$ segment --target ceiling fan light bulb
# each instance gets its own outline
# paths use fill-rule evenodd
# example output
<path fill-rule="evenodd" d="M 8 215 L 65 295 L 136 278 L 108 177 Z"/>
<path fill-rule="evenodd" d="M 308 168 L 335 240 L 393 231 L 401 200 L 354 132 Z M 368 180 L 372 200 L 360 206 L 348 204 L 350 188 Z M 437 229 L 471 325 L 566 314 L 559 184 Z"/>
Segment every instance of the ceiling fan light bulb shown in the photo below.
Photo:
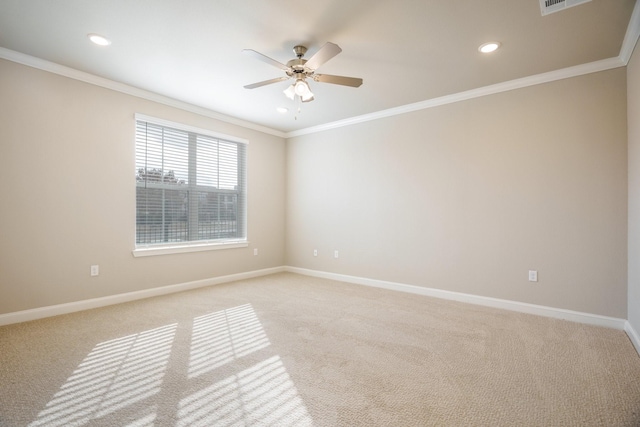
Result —
<path fill-rule="evenodd" d="M 293 84 L 283 91 L 284 93 L 289 99 L 294 100 L 296 93 L 295 89 Z"/>
<path fill-rule="evenodd" d="M 307 95 L 311 93 L 310 89 L 308 85 L 305 81 L 301 80 L 298 80 L 295 84 L 295 93 L 298 95 L 302 97 Z"/>

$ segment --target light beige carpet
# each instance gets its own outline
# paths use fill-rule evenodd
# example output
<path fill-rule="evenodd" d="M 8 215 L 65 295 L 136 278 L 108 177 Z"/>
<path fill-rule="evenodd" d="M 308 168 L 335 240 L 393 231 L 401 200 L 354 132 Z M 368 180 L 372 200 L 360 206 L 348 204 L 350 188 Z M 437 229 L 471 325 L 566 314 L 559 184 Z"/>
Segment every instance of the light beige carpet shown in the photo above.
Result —
<path fill-rule="evenodd" d="M 624 333 L 620 331 L 285 273 L 0 328 L 0 426 L 376 426 L 640 426 L 640 358 Z"/>

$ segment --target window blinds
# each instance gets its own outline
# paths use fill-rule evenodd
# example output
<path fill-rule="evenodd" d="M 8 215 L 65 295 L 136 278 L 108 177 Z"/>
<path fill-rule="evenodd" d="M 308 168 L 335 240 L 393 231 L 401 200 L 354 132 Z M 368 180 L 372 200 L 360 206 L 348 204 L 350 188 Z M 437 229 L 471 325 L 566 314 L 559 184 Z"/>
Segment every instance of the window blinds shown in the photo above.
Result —
<path fill-rule="evenodd" d="M 246 241 L 246 144 L 196 132 L 189 128 L 174 124 L 159 123 L 136 116 L 136 246 L 163 245 L 181 245 L 192 242 Z"/>

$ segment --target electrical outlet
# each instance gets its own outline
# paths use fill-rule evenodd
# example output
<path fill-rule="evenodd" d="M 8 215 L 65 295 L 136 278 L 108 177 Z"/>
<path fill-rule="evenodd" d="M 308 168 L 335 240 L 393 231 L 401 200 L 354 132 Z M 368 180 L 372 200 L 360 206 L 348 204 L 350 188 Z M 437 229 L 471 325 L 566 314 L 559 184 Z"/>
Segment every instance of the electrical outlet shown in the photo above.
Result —
<path fill-rule="evenodd" d="M 90 269 L 90 275 L 93 276 L 98 276 L 99 274 L 99 265 L 92 265 Z"/>
<path fill-rule="evenodd" d="M 334 250 L 334 258 L 337 258 L 335 259 L 339 258 L 339 252 L 338 250 Z"/>
<path fill-rule="evenodd" d="M 319 250 L 315 249 L 313 251 L 313 256 L 316 257 L 318 256 L 318 251 Z"/>
<path fill-rule="evenodd" d="M 254 256 L 257 256 L 258 254 L 258 248 L 254 248 Z"/>
<path fill-rule="evenodd" d="M 530 283 L 531 282 L 537 282 L 538 280 L 538 272 L 533 270 L 530 270 L 528 273 Z"/>

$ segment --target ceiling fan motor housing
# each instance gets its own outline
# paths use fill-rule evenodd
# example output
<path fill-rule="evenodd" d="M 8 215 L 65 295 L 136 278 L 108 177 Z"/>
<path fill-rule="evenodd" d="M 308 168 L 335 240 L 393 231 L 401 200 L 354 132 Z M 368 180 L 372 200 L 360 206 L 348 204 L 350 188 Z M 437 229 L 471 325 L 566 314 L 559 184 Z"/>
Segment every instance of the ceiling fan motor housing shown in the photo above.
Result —
<path fill-rule="evenodd" d="M 300 58 L 299 58 L 288 61 L 286 65 L 288 66 L 291 71 L 287 71 L 288 76 L 293 76 L 299 74 L 303 74 L 310 70 L 305 70 L 305 64 L 307 60 Z"/>
<path fill-rule="evenodd" d="M 288 61 L 286 65 L 290 68 L 291 72 L 287 72 L 288 76 L 292 76 L 306 73 L 304 65 L 308 61 L 302 58 L 307 51 L 306 46 L 298 45 L 293 48 L 293 50 L 297 58 L 292 60 Z"/>
<path fill-rule="evenodd" d="M 294 54 L 299 58 L 302 58 L 307 51 L 307 49 L 305 46 L 299 45 L 295 45 L 293 49 Z"/>

